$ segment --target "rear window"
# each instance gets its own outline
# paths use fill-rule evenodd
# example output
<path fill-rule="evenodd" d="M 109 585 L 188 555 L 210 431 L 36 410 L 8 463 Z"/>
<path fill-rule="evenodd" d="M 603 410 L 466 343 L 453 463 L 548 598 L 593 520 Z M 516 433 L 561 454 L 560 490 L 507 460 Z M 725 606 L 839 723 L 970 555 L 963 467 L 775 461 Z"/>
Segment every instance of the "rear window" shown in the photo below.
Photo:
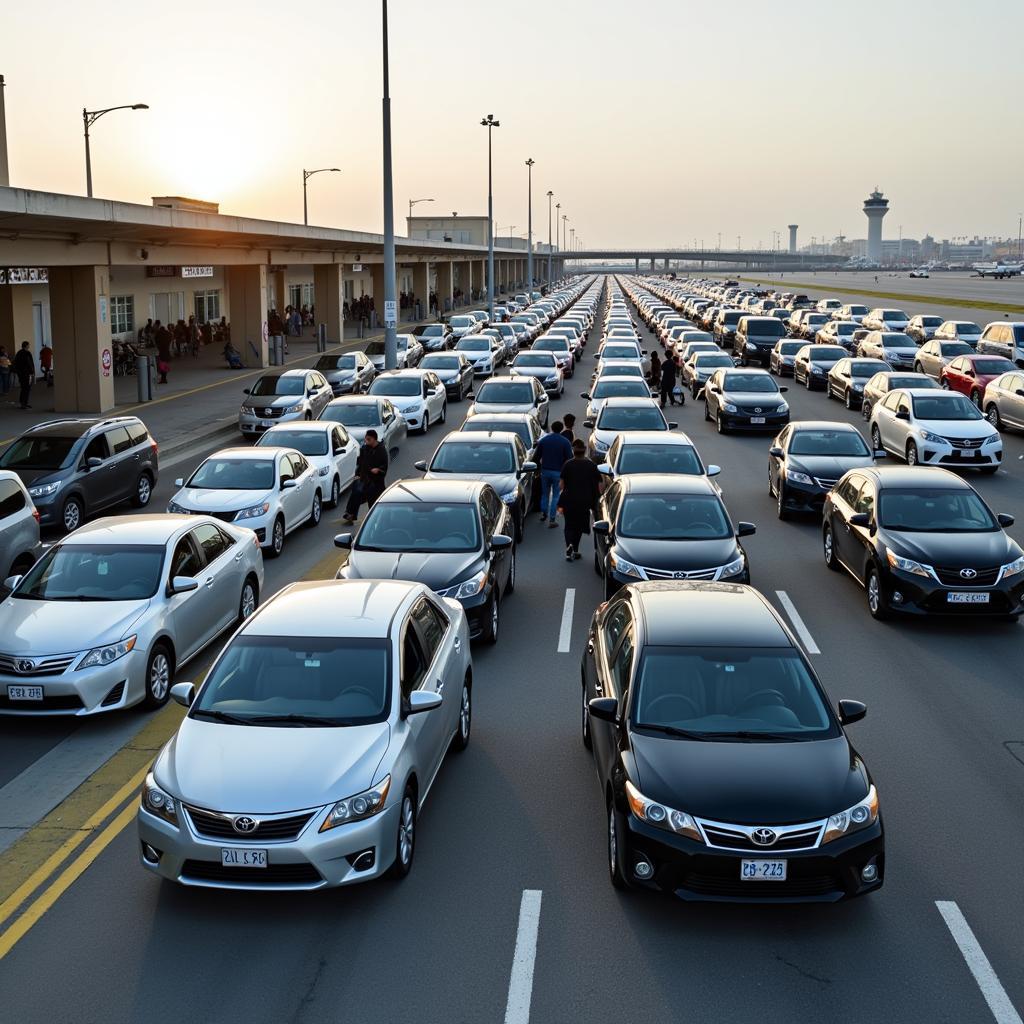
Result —
<path fill-rule="evenodd" d="M 127 428 L 132 445 L 134 446 L 145 443 L 149 440 L 149 436 L 147 428 L 139 422 L 135 424 L 129 424 Z"/>
<path fill-rule="evenodd" d="M 24 493 L 16 480 L 0 480 L 0 519 L 4 519 L 22 510 L 26 505 Z"/>

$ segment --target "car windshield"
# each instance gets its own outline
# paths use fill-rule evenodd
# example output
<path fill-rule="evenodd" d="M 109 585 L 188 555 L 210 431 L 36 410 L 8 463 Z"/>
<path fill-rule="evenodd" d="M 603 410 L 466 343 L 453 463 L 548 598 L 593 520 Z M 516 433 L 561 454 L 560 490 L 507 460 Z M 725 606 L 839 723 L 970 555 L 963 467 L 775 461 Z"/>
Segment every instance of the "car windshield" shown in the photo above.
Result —
<path fill-rule="evenodd" d="M 420 326 L 414 333 L 421 337 L 434 337 L 443 336 L 444 330 L 442 325 L 438 324 Z"/>
<path fill-rule="evenodd" d="M 455 316 L 450 319 L 450 326 L 457 328 L 469 327 L 476 323 L 474 318 L 467 316 Z"/>
<path fill-rule="evenodd" d="M 0 466 L 12 470 L 56 470 L 64 464 L 79 438 L 48 435 L 33 436 L 29 435 L 17 439 L 4 453 L 0 461 Z"/>
<path fill-rule="evenodd" d="M 529 380 L 521 381 L 495 381 L 491 380 L 480 386 L 476 398 L 476 403 L 527 404 L 532 404 L 534 394 L 533 385 Z"/>
<path fill-rule="evenodd" d="M 533 351 L 562 352 L 567 352 L 570 347 L 568 339 L 559 337 L 549 337 L 551 336 L 537 340 L 533 347 Z"/>
<path fill-rule="evenodd" d="M 458 370 L 461 364 L 460 360 L 457 356 L 443 355 L 428 355 L 423 360 L 421 364 L 421 368 L 435 370 Z"/>
<path fill-rule="evenodd" d="M 475 336 L 462 339 L 458 343 L 456 348 L 460 350 L 471 351 L 489 351 L 491 343 L 489 338 Z"/>
<path fill-rule="evenodd" d="M 622 406 L 606 405 L 602 410 L 596 426 L 601 430 L 645 430 L 664 431 L 668 429 L 664 416 L 658 408 L 652 405 Z"/>
<path fill-rule="evenodd" d="M 966 396 L 945 394 L 932 397 L 912 397 L 915 418 L 923 420 L 973 421 L 984 419 L 983 415 Z"/>
<path fill-rule="evenodd" d="M 852 322 L 847 321 L 835 322 L 834 332 L 838 335 L 851 335 L 858 329 L 858 325 Z"/>
<path fill-rule="evenodd" d="M 998 524 L 980 497 L 971 489 L 917 488 L 913 490 L 882 489 L 879 499 L 878 514 L 880 524 L 883 528 L 900 532 L 981 532 L 999 530 Z"/>
<path fill-rule="evenodd" d="M 969 345 L 962 342 L 947 342 L 940 344 L 939 349 L 942 356 L 950 357 L 953 356 L 971 354 L 975 350 Z"/>
<path fill-rule="evenodd" d="M 376 395 L 381 395 L 390 397 L 407 396 L 420 396 L 422 392 L 422 384 L 419 377 L 393 377 L 383 376 L 376 379 L 371 386 L 370 393 Z"/>
<path fill-rule="evenodd" d="M 619 363 L 615 365 L 602 364 L 599 369 L 599 375 L 603 377 L 622 376 L 643 378 L 644 376 L 640 363 L 635 362 L 633 363 Z"/>
<path fill-rule="evenodd" d="M 372 341 L 366 346 L 365 353 L 369 357 L 384 355 L 386 350 L 384 341 Z"/>
<path fill-rule="evenodd" d="M 600 358 L 605 359 L 641 359 L 642 355 L 637 347 L 632 345 L 610 345 L 606 344 L 601 351 Z"/>
<path fill-rule="evenodd" d="M 840 347 L 834 346 L 810 346 L 807 357 L 813 361 L 837 361 L 847 355 L 846 351 Z"/>
<path fill-rule="evenodd" d="M 357 365 L 356 355 L 352 354 L 344 354 L 342 355 L 324 355 L 319 358 L 315 365 L 315 369 L 321 372 L 325 373 L 337 370 L 348 370 L 355 369 Z"/>
<path fill-rule="evenodd" d="M 703 369 L 710 368 L 733 365 L 733 359 L 724 353 L 698 352 L 693 361 L 694 365 Z"/>
<path fill-rule="evenodd" d="M 553 368 L 556 364 L 553 355 L 538 352 L 534 354 L 529 353 L 517 356 L 512 365 L 517 368 L 522 367 L 542 367 Z"/>
<path fill-rule="evenodd" d="M 802 348 L 804 347 L 804 343 L 799 341 L 794 342 L 783 342 L 778 347 L 779 352 L 784 355 L 792 355 L 798 352 Z"/>
<path fill-rule="evenodd" d="M 516 469 L 512 446 L 506 443 L 491 441 L 472 442 L 442 443 L 429 467 L 430 471 L 490 475 L 511 473 Z"/>
<path fill-rule="evenodd" d="M 766 374 L 748 373 L 733 373 L 726 375 L 724 381 L 724 390 L 728 392 L 741 393 L 778 393 L 778 387 L 773 378 Z"/>
<path fill-rule="evenodd" d="M 214 456 L 208 459 L 200 466 L 186 483 L 186 487 L 194 488 L 236 490 L 271 490 L 275 481 L 275 464 L 273 458 L 261 459 L 221 457 Z"/>
<path fill-rule="evenodd" d="M 164 545 L 97 545 L 81 543 L 55 545 L 30 569 L 12 595 L 16 599 L 63 601 L 138 601 L 150 599 L 156 594 L 160 582 L 165 553 Z"/>
<path fill-rule="evenodd" d="M 903 311 L 897 310 L 885 310 L 882 314 L 882 319 L 885 321 L 907 321 L 907 316 Z"/>
<path fill-rule="evenodd" d="M 916 347 L 912 339 L 905 335 L 899 334 L 885 334 L 880 336 L 880 343 L 883 349 L 915 349 Z"/>
<path fill-rule="evenodd" d="M 619 513 L 617 531 L 620 537 L 653 540 L 676 540 L 691 541 L 729 538 L 735 534 L 720 498 L 712 494 L 626 494 Z"/>
<path fill-rule="evenodd" d="M 676 729 L 699 738 L 741 742 L 820 739 L 839 736 L 839 730 L 816 683 L 798 652 L 789 648 L 646 647 L 643 651 L 637 673 L 636 694 L 633 703 L 634 728 L 655 727 L 665 731 Z"/>
<path fill-rule="evenodd" d="M 304 394 L 305 378 L 300 376 L 265 375 L 260 377 L 249 393 L 253 397 L 286 396 L 298 396 Z"/>
<path fill-rule="evenodd" d="M 919 319 L 922 326 L 935 327 L 940 326 L 942 322 L 941 317 L 935 316 L 923 316 Z"/>
<path fill-rule="evenodd" d="M 866 456 L 870 454 L 866 444 L 857 430 L 797 429 L 793 434 L 789 447 L 789 453 L 793 455 L 816 456 Z"/>
<path fill-rule="evenodd" d="M 775 338 L 784 337 L 786 333 L 785 325 L 780 321 L 772 319 L 768 320 L 747 321 L 747 335 L 753 337 L 760 337 Z"/>
<path fill-rule="evenodd" d="M 864 362 L 855 360 L 850 363 L 850 372 L 852 377 L 859 378 L 868 378 L 879 372 L 884 371 L 885 363 L 881 361 L 876 361 Z"/>
<path fill-rule="evenodd" d="M 938 389 L 939 385 L 931 378 L 926 377 L 922 375 L 889 375 L 888 380 L 888 389 L 893 390 L 903 388 L 928 389 Z"/>
<path fill-rule="evenodd" d="M 328 405 L 324 410 L 320 418 L 327 421 L 340 423 L 348 427 L 371 427 L 380 424 L 380 417 L 376 403 L 367 402 L 341 403 Z"/>
<path fill-rule="evenodd" d="M 613 378 L 604 378 L 596 384 L 591 394 L 593 399 L 605 399 L 613 397 L 649 397 L 650 389 L 643 381 L 630 378 L 623 379 Z"/>
<path fill-rule="evenodd" d="M 996 357 L 997 358 L 979 359 L 974 360 L 973 367 L 977 374 L 986 375 L 996 375 L 1014 369 L 1014 364 L 1009 360 L 1004 358 Z"/>
<path fill-rule="evenodd" d="M 328 637 L 270 637 L 242 635 L 233 639 L 215 665 L 188 713 L 190 718 L 226 720 L 240 726 L 244 724 L 285 727 L 331 726 L 356 726 L 385 721 L 390 707 L 390 662 L 387 640 Z"/>
<path fill-rule="evenodd" d="M 622 447 L 616 468 L 617 472 L 621 475 L 649 473 L 661 473 L 685 475 L 702 475 L 704 472 L 694 447 L 687 445 L 645 444 L 627 444 Z"/>
<path fill-rule="evenodd" d="M 955 322 L 952 326 L 958 333 L 967 334 L 980 334 L 982 329 L 978 324 L 971 322 Z"/>
<path fill-rule="evenodd" d="M 366 517 L 355 544 L 357 550 L 400 552 L 407 551 L 449 553 L 474 551 L 480 546 L 477 508 L 472 504 L 444 504 L 425 502 L 408 502 L 387 501 L 376 503 Z"/>
<path fill-rule="evenodd" d="M 328 445 L 327 432 L 323 430 L 301 429 L 275 430 L 271 429 L 262 435 L 257 442 L 257 447 L 266 447 L 281 446 L 295 449 L 307 456 L 322 456 L 328 454 Z"/>

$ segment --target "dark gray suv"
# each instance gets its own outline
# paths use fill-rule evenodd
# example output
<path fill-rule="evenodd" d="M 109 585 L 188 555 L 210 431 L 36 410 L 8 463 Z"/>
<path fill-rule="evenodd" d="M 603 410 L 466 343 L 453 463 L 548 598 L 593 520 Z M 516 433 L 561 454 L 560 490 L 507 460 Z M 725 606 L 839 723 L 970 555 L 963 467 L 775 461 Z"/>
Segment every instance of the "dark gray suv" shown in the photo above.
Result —
<path fill-rule="evenodd" d="M 71 418 L 46 422 L 28 430 L 13 442 L 0 457 L 0 467 L 15 472 L 25 484 L 40 514 L 40 525 L 70 532 L 78 528 L 88 516 L 126 501 L 138 508 L 147 506 L 158 478 L 158 448 L 142 421 L 132 415 L 105 418 Z"/>

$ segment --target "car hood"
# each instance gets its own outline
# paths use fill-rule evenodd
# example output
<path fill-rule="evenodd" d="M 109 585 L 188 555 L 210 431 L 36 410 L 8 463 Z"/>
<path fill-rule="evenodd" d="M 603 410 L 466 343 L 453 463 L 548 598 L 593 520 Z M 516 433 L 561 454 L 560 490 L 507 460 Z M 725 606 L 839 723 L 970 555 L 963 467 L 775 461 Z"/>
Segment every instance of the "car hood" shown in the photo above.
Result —
<path fill-rule="evenodd" d="M 356 549 L 352 549 L 345 571 L 345 577 L 351 579 L 394 579 L 422 583 L 433 590 L 441 590 L 463 581 L 485 566 L 480 551 L 453 553 L 395 552 L 375 552 Z"/>
<path fill-rule="evenodd" d="M 299 396 L 268 396 L 264 397 L 254 396 L 248 396 L 244 405 L 251 408 L 260 408 L 289 409 L 297 407 L 302 404 L 302 398 Z"/>
<path fill-rule="evenodd" d="M 124 638 L 149 607 L 151 600 L 88 602 L 64 601 L 38 601 L 8 597 L 0 606 L 0 645 L 6 653 L 36 657 L 84 651 L 118 641 Z"/>
<path fill-rule="evenodd" d="M 235 511 L 272 500 L 272 494 L 262 490 L 234 490 L 185 487 L 173 496 L 172 501 L 193 511 L 214 512 Z"/>
<path fill-rule="evenodd" d="M 785 401 L 785 397 L 780 393 L 767 393 L 757 394 L 724 392 L 722 400 L 745 410 L 753 410 L 760 406 L 762 411 L 774 411 Z"/>
<path fill-rule="evenodd" d="M 623 537 L 617 537 L 613 550 L 623 558 L 640 566 L 664 570 L 690 571 L 721 566 L 735 559 L 740 552 L 735 538 L 693 540 L 689 541 L 671 540 L 651 540 Z"/>
<path fill-rule="evenodd" d="M 325 728 L 241 726 L 186 718 L 158 757 L 153 770 L 158 783 L 184 802 L 215 811 L 251 814 L 274 814 L 326 805 L 369 788 L 389 744 L 390 728 L 387 722 L 355 727 Z"/>
<path fill-rule="evenodd" d="M 500 496 L 516 489 L 519 481 L 514 472 L 505 474 L 460 473 L 452 472 L 428 472 L 423 475 L 426 480 L 460 480 L 479 481 L 489 483 Z"/>
<path fill-rule="evenodd" d="M 515 377 L 535 377 L 539 380 L 545 380 L 549 377 L 556 377 L 558 373 L 558 367 L 515 367 L 510 371 L 510 376 Z"/>
<path fill-rule="evenodd" d="M 928 420 L 918 419 L 914 425 L 945 437 L 971 439 L 986 438 L 997 434 L 996 430 L 984 419 L 974 420 Z"/>
<path fill-rule="evenodd" d="M 870 784 L 866 767 L 844 737 L 814 741 L 750 743 L 746 742 L 693 741 L 632 733 L 631 738 L 638 785 L 644 796 L 697 816 L 722 822 L 749 825 L 797 823 L 825 818 L 848 808 L 865 797 Z"/>
<path fill-rule="evenodd" d="M 337 369 L 330 371 L 324 371 L 323 374 L 329 383 L 347 383 L 351 382 L 355 379 L 357 371 L 353 369 Z"/>
<path fill-rule="evenodd" d="M 63 470 L 58 469 L 54 470 L 46 469 L 18 469 L 17 475 L 27 487 L 39 484 L 49 483 L 53 479 L 59 478 Z"/>
<path fill-rule="evenodd" d="M 972 533 L 941 533 L 892 531 L 883 528 L 882 532 L 887 545 L 900 555 L 931 566 L 963 567 L 979 569 L 996 567 L 1012 561 L 1020 556 L 1020 547 L 1001 530 Z M 969 581 L 965 580 L 964 585 L 969 585 Z"/>
<path fill-rule="evenodd" d="M 791 456 L 789 460 L 789 469 L 805 472 L 812 476 L 828 479 L 838 479 L 848 470 L 858 468 L 866 468 L 873 465 L 873 460 L 870 455 L 862 456 L 818 456 L 803 455 L 799 456 Z"/>
<path fill-rule="evenodd" d="M 883 352 L 883 358 L 888 359 L 893 356 L 904 358 L 915 356 L 918 351 L 917 347 L 912 344 L 908 346 L 886 346 L 880 350 Z"/>
<path fill-rule="evenodd" d="M 433 370 L 439 380 L 446 383 L 454 380 L 458 378 L 461 372 L 460 370 L 454 369 L 443 369 L 439 368 Z"/>
<path fill-rule="evenodd" d="M 467 411 L 467 418 L 472 415 L 482 415 L 511 413 L 520 414 L 534 412 L 535 408 L 532 402 L 522 403 L 488 403 L 474 402 Z"/>

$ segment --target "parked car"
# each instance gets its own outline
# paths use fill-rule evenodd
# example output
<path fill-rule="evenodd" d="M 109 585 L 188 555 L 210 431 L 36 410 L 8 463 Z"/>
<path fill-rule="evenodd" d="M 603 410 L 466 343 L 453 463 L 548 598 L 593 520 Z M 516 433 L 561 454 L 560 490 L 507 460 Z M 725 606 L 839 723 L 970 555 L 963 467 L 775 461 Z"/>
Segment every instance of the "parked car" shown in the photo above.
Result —
<path fill-rule="evenodd" d="M 871 331 L 859 342 L 857 353 L 860 357 L 882 359 L 895 369 L 913 369 L 918 358 L 918 348 L 906 334 L 896 332 Z"/>
<path fill-rule="evenodd" d="M 861 322 L 864 327 L 874 331 L 891 332 L 905 332 L 910 320 L 907 314 L 902 309 L 878 307 L 871 310 L 866 314 Z"/>
<path fill-rule="evenodd" d="M 864 387 L 861 402 L 861 411 L 864 419 L 868 420 L 875 404 L 883 399 L 889 391 L 901 388 L 928 389 L 938 389 L 938 383 L 933 379 L 923 374 L 883 370 L 870 377 Z"/>
<path fill-rule="evenodd" d="M 364 352 L 349 352 L 347 353 L 321 355 L 314 368 L 323 375 L 330 385 L 334 396 L 338 397 L 345 394 L 360 393 L 366 390 L 376 374 L 376 368 Z"/>
<path fill-rule="evenodd" d="M 545 392 L 553 398 L 560 398 L 564 392 L 564 373 L 555 352 L 539 350 L 536 345 L 532 350 L 521 353 L 515 357 L 510 370 L 510 378 L 530 377 L 538 381 Z"/>
<path fill-rule="evenodd" d="M 543 426 L 547 427 L 549 416 L 549 399 L 544 386 L 535 376 L 525 374 L 517 378 L 497 378 L 483 382 L 479 387 L 467 412 L 467 416 L 506 412 L 529 413 L 535 414 Z"/>
<path fill-rule="evenodd" d="M 857 324 L 851 321 L 830 320 L 819 329 L 814 337 L 817 344 L 825 344 L 840 345 L 849 352 L 854 352 L 856 347 L 854 337 L 859 328 Z"/>
<path fill-rule="evenodd" d="M 934 339 L 965 342 L 975 350 L 982 334 L 982 328 L 974 322 L 958 320 L 948 320 L 943 322 L 933 335 Z"/>
<path fill-rule="evenodd" d="M 944 322 L 942 317 L 931 315 L 915 315 L 910 320 L 904 332 L 920 346 L 933 338 L 937 330 Z"/>
<path fill-rule="evenodd" d="M 767 371 L 755 369 L 722 369 L 715 372 L 702 390 L 705 421 L 714 421 L 719 434 L 725 434 L 735 430 L 762 430 L 777 429 L 789 422 L 790 409 L 782 394 L 788 388 L 779 386 Z"/>
<path fill-rule="evenodd" d="M 609 447 L 619 432 L 626 431 L 648 431 L 654 433 L 666 432 L 675 428 L 677 424 L 668 422 L 658 404 L 651 398 L 608 398 L 596 419 L 584 421 L 583 425 L 591 430 L 587 443 L 587 455 L 597 463 L 604 461 Z"/>
<path fill-rule="evenodd" d="M 505 350 L 503 342 L 499 339 L 489 335 L 483 335 L 479 333 L 462 337 L 456 344 L 455 349 L 464 354 L 474 366 L 474 373 L 478 376 L 490 376 L 505 360 Z"/>
<path fill-rule="evenodd" d="M 0 567 L 1 579 L 24 575 L 33 565 L 41 553 L 40 530 L 40 516 L 23 482 L 15 472 L 8 470 L 0 470 Z"/>
<path fill-rule="evenodd" d="M 777 343 L 786 336 L 785 326 L 776 318 L 765 316 L 745 316 L 740 319 L 731 347 L 741 366 L 747 366 L 753 361 L 765 366 L 769 364 L 771 354 Z"/>
<path fill-rule="evenodd" d="M 676 474 L 715 477 L 721 472 L 721 468 L 713 464 L 705 466 L 693 442 L 688 435 L 674 432 L 653 434 L 648 431 L 623 431 L 618 434 L 610 446 L 606 459 L 599 467 L 599 471 L 611 479 L 621 476 L 643 473 Z"/>
<path fill-rule="evenodd" d="M 940 386 L 945 389 L 965 394 L 980 410 L 986 389 L 989 383 L 999 376 L 1014 369 L 1014 364 L 1009 360 L 1002 357 L 981 355 L 972 353 L 954 358 L 942 368 L 940 375 Z"/>
<path fill-rule="evenodd" d="M 682 387 L 690 390 L 691 396 L 695 399 L 702 386 L 706 383 L 712 373 L 721 368 L 734 366 L 736 361 L 726 353 L 721 351 L 712 352 L 697 350 L 687 360 L 682 363 L 679 376 Z"/>
<path fill-rule="evenodd" d="M 584 419 L 594 419 L 599 413 L 608 399 L 625 397 L 636 398 L 651 398 L 651 388 L 645 381 L 637 377 L 616 377 L 604 376 L 594 386 L 593 391 L 581 393 L 581 397 L 587 400 L 587 404 Z"/>
<path fill-rule="evenodd" d="M 1011 360 L 1018 368 L 1024 368 L 1024 322 L 1016 322 L 996 321 L 986 326 L 978 342 L 976 350 L 980 354 L 1001 356 Z"/>
<path fill-rule="evenodd" d="M 431 353 L 446 351 L 451 348 L 454 343 L 454 335 L 451 328 L 446 323 L 434 323 L 417 326 L 411 333 L 423 347 L 424 355 Z"/>
<path fill-rule="evenodd" d="M 469 335 L 479 333 L 482 328 L 481 322 L 474 317 L 467 314 L 457 314 L 449 318 L 448 325 L 453 337 L 456 342 Z"/>
<path fill-rule="evenodd" d="M 256 448 L 279 447 L 293 449 L 301 453 L 315 469 L 322 486 L 323 500 L 332 508 L 337 507 L 342 492 L 353 484 L 359 447 L 343 425 L 324 420 L 307 423 L 280 424 L 265 432 L 257 442 Z"/>
<path fill-rule="evenodd" d="M 420 370 L 428 370 L 435 374 L 444 385 L 447 397 L 450 401 L 460 401 L 472 392 L 474 379 L 473 365 L 462 352 L 451 352 L 446 351 L 428 353 L 420 364 Z"/>
<path fill-rule="evenodd" d="M 396 456 L 401 445 L 407 439 L 408 427 L 406 421 L 397 411 L 389 399 L 377 396 L 362 395 L 341 397 L 332 401 L 325 409 L 320 417 L 323 421 L 339 423 L 345 426 L 351 437 L 360 445 L 365 441 L 366 432 L 370 429 L 375 430 L 379 441 L 387 450 L 391 459 Z"/>
<path fill-rule="evenodd" d="M 426 433 L 432 423 L 445 423 L 447 414 L 447 395 L 445 386 L 436 374 L 429 370 L 414 369 L 389 371 L 377 376 L 368 391 L 371 396 L 388 398 L 401 416 L 405 419 L 408 429 Z"/>
<path fill-rule="evenodd" d="M 807 344 L 803 341 L 787 339 L 778 341 L 773 348 L 769 358 L 769 371 L 781 377 L 792 376 L 796 354 Z"/>
<path fill-rule="evenodd" d="M 819 386 L 825 389 L 829 372 L 836 363 L 848 357 L 847 349 L 838 345 L 813 345 L 806 345 L 797 352 L 794 361 L 794 379 L 796 383 L 803 382 L 809 392 Z"/>
<path fill-rule="evenodd" d="M 986 417 L 991 425 L 1000 431 L 1009 427 L 1024 429 L 1024 373 L 1018 370 L 1003 374 L 988 383 L 984 393 L 983 406 Z"/>
<path fill-rule="evenodd" d="M 919 349 L 915 358 L 914 370 L 918 373 L 923 373 L 937 380 L 941 380 L 941 373 L 944 367 L 959 356 L 973 354 L 973 347 L 963 342 L 933 339 L 924 343 Z"/>
<path fill-rule="evenodd" d="M 239 412 L 239 429 L 244 436 L 257 436 L 277 423 L 316 419 L 333 397 L 333 388 L 321 373 L 315 370 L 291 369 L 262 374 L 251 388 L 243 389 L 246 395 Z"/>
<path fill-rule="evenodd" d="M 843 304 L 838 311 L 833 312 L 833 318 L 840 321 L 851 321 L 860 324 L 870 311 L 866 306 L 859 304 Z"/>
<path fill-rule="evenodd" d="M 420 341 L 411 334 L 397 334 L 396 369 L 407 369 L 417 367 L 424 354 L 424 348 Z M 365 354 L 373 364 L 378 374 L 386 370 L 386 342 L 382 339 L 369 342 L 365 350 Z"/>
<path fill-rule="evenodd" d="M 545 430 L 534 412 L 524 413 L 504 412 L 502 413 L 480 413 L 467 416 L 460 428 L 462 432 L 508 432 L 516 434 L 526 448 L 528 461 L 534 461 L 534 451 L 537 443 Z"/>

